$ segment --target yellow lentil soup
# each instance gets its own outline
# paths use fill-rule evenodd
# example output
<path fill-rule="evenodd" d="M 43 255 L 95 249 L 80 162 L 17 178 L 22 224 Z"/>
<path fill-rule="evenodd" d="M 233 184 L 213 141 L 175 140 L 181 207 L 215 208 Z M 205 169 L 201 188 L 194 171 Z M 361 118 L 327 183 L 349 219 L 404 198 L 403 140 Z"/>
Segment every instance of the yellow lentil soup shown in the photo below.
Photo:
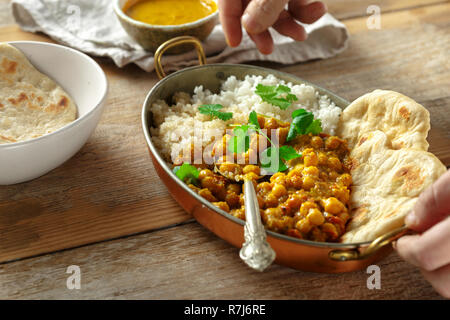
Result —
<path fill-rule="evenodd" d="M 124 7 L 123 10 L 128 16 L 135 20 L 154 25 L 179 25 L 196 21 L 205 17 L 213 13 L 217 10 L 217 5 L 215 1 L 211 0 L 142 0 L 140 1 L 128 1 Z"/>

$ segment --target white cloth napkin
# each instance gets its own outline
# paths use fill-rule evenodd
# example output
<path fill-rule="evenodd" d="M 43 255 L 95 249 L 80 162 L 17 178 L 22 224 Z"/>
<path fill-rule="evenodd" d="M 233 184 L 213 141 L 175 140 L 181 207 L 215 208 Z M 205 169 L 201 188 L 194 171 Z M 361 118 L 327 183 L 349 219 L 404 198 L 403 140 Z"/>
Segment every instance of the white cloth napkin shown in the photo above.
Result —
<path fill-rule="evenodd" d="M 154 71 L 154 63 L 153 54 L 144 50 L 124 31 L 113 10 L 112 0 L 68 0 L 64 1 L 52 0 L 12 0 L 12 11 L 16 21 L 23 30 L 31 32 L 43 32 L 56 41 L 94 56 L 110 57 L 118 67 L 122 67 L 133 62 L 146 71 Z M 248 61 L 269 61 L 286 64 L 290 64 L 318 58 L 322 59 L 331 57 L 343 51 L 347 46 L 349 36 L 345 25 L 338 21 L 331 14 L 327 14 L 313 24 L 304 26 L 308 34 L 308 39 L 303 42 L 296 42 L 291 39 L 272 32 L 275 44 L 273 53 L 269 55 L 263 55 L 257 50 L 255 45 L 245 33 L 241 44 L 236 48 L 230 48 L 226 44 L 221 25 L 217 25 L 210 36 L 204 42 L 204 47 L 208 63 L 240 63 Z M 192 51 L 178 55 L 167 55 L 164 59 L 164 68 L 172 71 L 188 66 L 198 64 L 196 53 Z"/>

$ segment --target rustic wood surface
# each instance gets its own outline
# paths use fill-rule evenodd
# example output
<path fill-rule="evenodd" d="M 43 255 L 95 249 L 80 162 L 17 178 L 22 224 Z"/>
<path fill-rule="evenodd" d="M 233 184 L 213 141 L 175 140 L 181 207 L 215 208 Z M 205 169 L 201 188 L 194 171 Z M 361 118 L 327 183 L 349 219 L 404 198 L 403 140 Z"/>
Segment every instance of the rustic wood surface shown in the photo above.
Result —
<path fill-rule="evenodd" d="M 263 274 L 252 272 L 238 258 L 238 251 L 200 226 L 175 203 L 157 177 L 149 158 L 140 126 L 140 108 L 145 95 L 157 81 L 155 74 L 148 74 L 133 66 L 119 69 L 106 60 L 98 60 L 106 73 L 110 84 L 110 93 L 105 112 L 96 131 L 79 153 L 63 165 L 44 176 L 31 182 L 0 188 L 0 298 L 14 299 L 93 298 L 177 298 L 225 299 L 229 298 L 274 299 L 352 299 L 432 299 L 440 297 L 415 268 L 400 260 L 394 253 L 379 263 L 382 271 L 382 290 L 368 290 L 366 286 L 367 275 L 364 271 L 341 275 L 328 275 L 302 272 L 275 265 Z M 450 7 L 447 1 L 379 1 L 382 12 L 381 30 L 367 30 L 365 12 L 371 1 L 327 1 L 329 10 L 346 24 L 351 34 L 350 47 L 337 57 L 289 66 L 267 64 L 263 65 L 294 74 L 325 87 L 350 100 L 376 88 L 392 89 L 406 94 L 424 105 L 431 113 L 430 151 L 436 154 L 446 166 L 450 165 L 450 113 L 448 90 L 450 83 L 449 61 L 450 55 L 449 21 Z M 22 32 L 4 13 L 8 1 L 0 0 L 0 41 L 23 40 L 51 41 L 46 37 Z M 74 263 L 82 269 L 82 290 L 66 290 L 66 268 Z"/>

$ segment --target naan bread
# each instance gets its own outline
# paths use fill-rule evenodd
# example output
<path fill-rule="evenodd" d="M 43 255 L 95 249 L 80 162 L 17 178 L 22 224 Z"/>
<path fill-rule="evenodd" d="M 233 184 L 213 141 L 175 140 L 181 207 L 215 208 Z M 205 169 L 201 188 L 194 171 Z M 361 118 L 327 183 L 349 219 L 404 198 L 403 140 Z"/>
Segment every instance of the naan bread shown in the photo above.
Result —
<path fill-rule="evenodd" d="M 68 94 L 52 80 L 35 69 L 23 54 L 17 48 L 5 43 L 0 43 L 0 144 L 23 141 L 38 137 L 56 130 L 75 120 L 77 115 L 76 105 Z"/>
<path fill-rule="evenodd" d="M 427 152 L 428 146 L 426 139 L 430 126 L 429 113 L 424 107 L 405 96 L 392 91 L 376 90 L 357 99 L 343 111 L 338 128 L 338 135 L 348 141 L 352 149 L 350 155 L 352 162 L 351 172 L 353 180 L 351 200 L 351 218 L 346 233 L 342 236 L 341 241 L 347 243 L 370 241 L 377 237 L 403 225 L 405 216 L 412 209 L 420 194 L 424 190 L 446 171 L 445 166 L 432 154 Z"/>

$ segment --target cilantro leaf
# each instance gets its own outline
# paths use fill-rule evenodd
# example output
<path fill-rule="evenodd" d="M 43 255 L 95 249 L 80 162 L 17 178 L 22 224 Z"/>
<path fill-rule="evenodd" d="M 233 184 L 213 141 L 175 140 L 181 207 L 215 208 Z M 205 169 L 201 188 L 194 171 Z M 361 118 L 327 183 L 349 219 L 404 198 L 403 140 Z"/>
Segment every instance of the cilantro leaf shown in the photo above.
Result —
<path fill-rule="evenodd" d="M 284 171 L 288 169 L 288 168 L 284 162 L 303 156 L 297 152 L 293 147 L 289 146 L 283 146 L 279 148 L 273 146 L 264 150 L 261 154 L 261 167 L 265 169 L 266 171 L 274 173 Z"/>
<path fill-rule="evenodd" d="M 233 130 L 234 136 L 229 141 L 228 146 L 228 150 L 233 153 L 243 153 L 248 151 L 250 143 L 250 136 L 249 131 L 255 131 L 260 132 L 261 129 L 257 117 L 257 113 L 253 110 L 249 115 L 248 124 L 235 127 Z"/>
<path fill-rule="evenodd" d="M 203 105 L 202 105 L 198 108 L 199 112 L 203 114 L 210 115 L 211 119 L 215 119 L 216 118 L 220 119 L 224 121 L 230 120 L 233 116 L 233 112 L 224 112 L 220 111 L 223 107 L 222 105 L 218 104 L 205 104 Z"/>
<path fill-rule="evenodd" d="M 274 147 L 269 147 L 262 152 L 260 157 L 261 167 L 262 168 L 263 168 L 267 171 L 273 173 L 284 171 L 288 168 L 287 167 L 279 156 L 278 148 Z"/>
<path fill-rule="evenodd" d="M 311 133 L 316 135 L 322 132 L 321 121 L 320 119 L 315 119 L 308 127 L 306 130 L 307 133 Z"/>
<path fill-rule="evenodd" d="M 283 85 L 273 86 L 267 86 L 259 84 L 256 87 L 255 93 L 260 96 L 263 101 L 270 103 L 275 106 L 277 106 L 281 109 L 284 110 L 291 106 L 293 101 L 297 101 L 298 99 L 296 95 L 290 93 L 291 89 L 288 87 Z"/>
<path fill-rule="evenodd" d="M 292 115 L 293 120 L 290 126 L 286 141 L 290 141 L 298 135 L 302 135 L 310 133 L 314 134 L 318 134 L 322 132 L 321 121 L 320 119 L 314 119 L 312 112 L 308 112 L 303 109 L 298 109 L 293 112 Z"/>
<path fill-rule="evenodd" d="M 257 114 L 255 111 L 251 111 L 251 113 L 249 115 L 249 123 L 254 125 L 256 128 L 257 129 L 261 129 L 258 121 Z"/>
<path fill-rule="evenodd" d="M 249 148 L 250 144 L 250 136 L 248 132 L 251 127 L 251 126 L 247 125 L 243 125 L 233 129 L 234 136 L 229 140 L 228 149 L 230 152 L 235 153 L 242 153 L 246 152 Z"/>
<path fill-rule="evenodd" d="M 297 152 L 292 146 L 288 146 L 286 145 L 279 148 L 279 150 L 280 158 L 286 161 L 288 161 L 302 156 L 301 154 L 297 153 Z"/>
<path fill-rule="evenodd" d="M 173 168 L 173 172 L 175 173 L 177 177 L 183 181 L 188 184 L 193 184 L 197 186 L 199 185 L 198 176 L 199 178 L 199 171 L 195 166 L 189 165 L 191 164 L 184 162 L 181 166 L 177 166 Z"/>

